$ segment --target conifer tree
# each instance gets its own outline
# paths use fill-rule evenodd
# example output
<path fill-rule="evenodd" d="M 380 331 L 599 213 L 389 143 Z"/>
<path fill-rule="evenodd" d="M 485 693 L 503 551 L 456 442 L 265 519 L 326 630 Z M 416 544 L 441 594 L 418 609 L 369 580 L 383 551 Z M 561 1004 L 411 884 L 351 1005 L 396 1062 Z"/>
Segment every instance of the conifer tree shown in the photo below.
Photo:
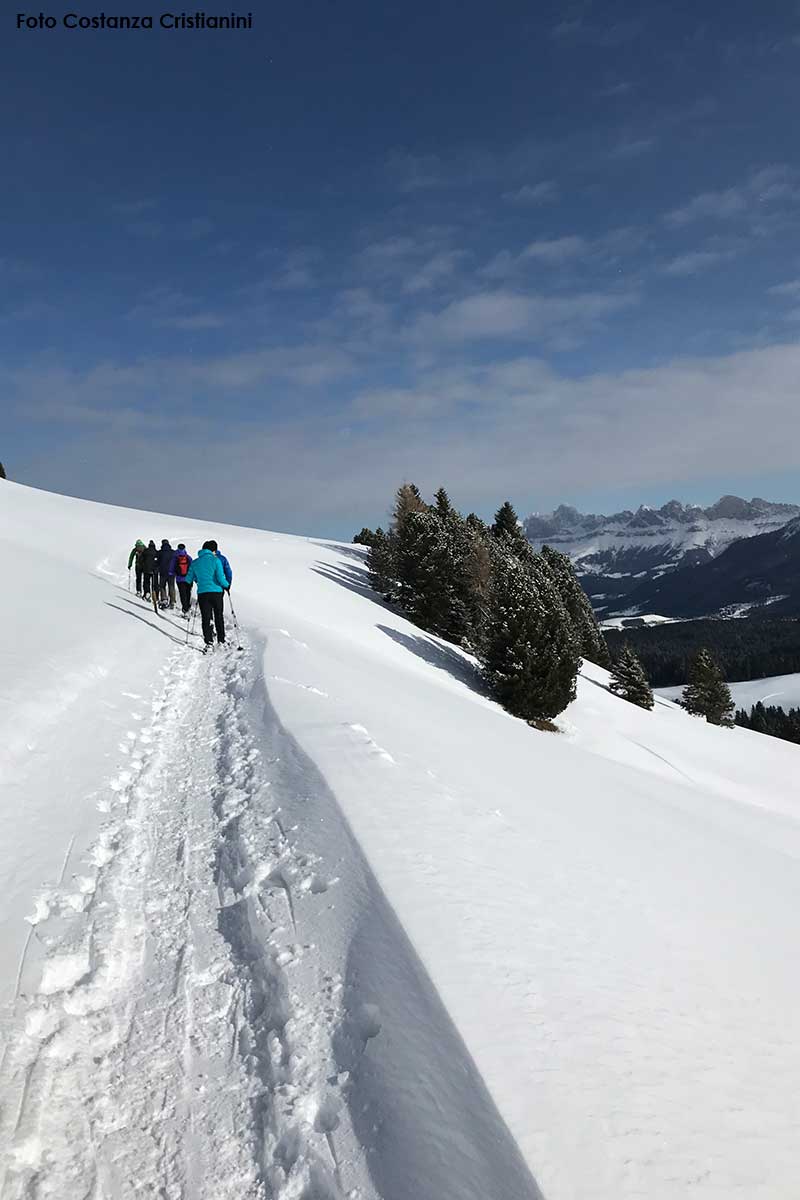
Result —
<path fill-rule="evenodd" d="M 375 533 L 367 527 L 362 527 L 361 531 L 352 537 L 353 543 L 368 546 L 368 547 L 372 545 L 375 537 Z"/>
<path fill-rule="evenodd" d="M 575 696 L 575 684 L 580 661 L 578 646 L 571 623 L 544 563 L 536 555 L 526 564 L 506 548 L 504 553 L 495 551 L 483 656 L 484 675 L 495 697 L 513 714 L 530 721 L 549 719 L 560 713 Z"/>
<path fill-rule="evenodd" d="M 396 536 L 398 577 L 400 585 L 400 602 L 413 620 L 427 630 L 454 641 L 462 642 L 470 630 L 470 580 L 468 570 L 472 541 L 461 516 L 452 508 L 444 519 L 434 507 L 425 511 L 410 513 Z"/>
<path fill-rule="evenodd" d="M 395 532 L 396 560 L 400 604 L 413 621 L 432 632 L 438 625 L 443 603 L 444 581 L 442 577 L 441 566 L 444 553 L 441 523 L 435 512 L 412 510 L 407 513 Z"/>
<path fill-rule="evenodd" d="M 392 595 L 396 587 L 397 569 L 394 539 L 392 535 L 387 533 L 379 526 L 374 533 L 367 557 L 367 563 L 370 585 L 377 591 L 386 596 Z"/>
<path fill-rule="evenodd" d="M 397 489 L 393 513 L 392 528 L 393 532 L 399 531 L 407 518 L 411 513 L 426 511 L 427 508 L 416 485 L 412 483 L 404 483 Z"/>
<path fill-rule="evenodd" d="M 466 565 L 466 592 L 468 596 L 469 618 L 469 629 L 468 638 L 469 648 L 478 653 L 482 651 L 488 615 L 492 573 L 492 558 L 490 540 L 486 526 L 481 522 L 475 523 L 468 517 L 464 523 L 469 549 Z"/>
<path fill-rule="evenodd" d="M 541 554 L 550 570 L 562 600 L 573 624 L 582 656 L 591 662 L 606 668 L 611 667 L 611 659 L 605 639 L 599 627 L 589 600 L 579 582 L 570 559 L 562 553 L 548 546 L 543 546 Z"/>
<path fill-rule="evenodd" d="M 697 652 L 690 665 L 687 685 L 684 689 L 680 702 L 686 711 L 694 715 L 704 716 L 709 723 L 716 725 L 732 726 L 734 706 L 730 690 L 718 666 L 707 649 L 703 648 Z"/>
<path fill-rule="evenodd" d="M 750 715 L 749 728 L 756 732 L 764 733 L 768 733 L 768 724 L 765 707 L 762 701 L 758 701 L 753 707 Z"/>
<path fill-rule="evenodd" d="M 443 520 L 454 511 L 450 502 L 448 494 L 444 487 L 440 487 L 435 494 L 434 499 L 436 512 Z"/>
<path fill-rule="evenodd" d="M 524 562 L 531 562 L 533 555 L 533 549 L 525 536 L 514 508 L 510 501 L 505 501 L 497 511 L 491 530 L 492 536 L 511 551 L 515 555 Z"/>
<path fill-rule="evenodd" d="M 648 680 L 640 661 L 630 646 L 625 645 L 616 661 L 611 668 L 611 679 L 610 688 L 612 692 L 624 699 L 645 709 L 651 710 L 654 705 L 654 696 Z"/>

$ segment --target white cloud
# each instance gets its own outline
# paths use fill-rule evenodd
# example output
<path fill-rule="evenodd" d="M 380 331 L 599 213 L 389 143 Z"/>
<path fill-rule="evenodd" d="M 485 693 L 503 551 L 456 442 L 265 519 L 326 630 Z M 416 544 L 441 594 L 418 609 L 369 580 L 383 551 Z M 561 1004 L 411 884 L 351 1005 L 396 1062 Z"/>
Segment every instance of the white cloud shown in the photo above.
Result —
<path fill-rule="evenodd" d="M 556 40 L 572 37 L 581 33 L 583 29 L 583 22 L 581 18 L 563 20 L 552 27 L 550 31 L 550 36 Z"/>
<path fill-rule="evenodd" d="M 526 184 L 517 189 L 503 193 L 502 199 L 510 203 L 522 206 L 537 206 L 555 202 L 559 197 L 559 188 L 556 180 L 548 179 L 532 185 Z"/>
<path fill-rule="evenodd" d="M 423 315 L 415 323 L 410 334 L 413 340 L 428 342 L 456 342 L 477 339 L 511 339 L 522 338 L 562 345 L 575 344 L 589 330 L 610 315 L 637 302 L 638 296 L 634 293 L 584 293 L 568 296 L 514 293 L 504 289 L 474 294 L 451 303 L 438 313 Z"/>
<path fill-rule="evenodd" d="M 621 227 L 589 240 L 577 235 L 568 235 L 561 238 L 536 240 L 516 254 L 506 250 L 499 252 L 479 271 L 481 277 L 492 280 L 507 280 L 514 276 L 520 276 L 537 263 L 555 268 L 573 266 L 579 263 L 583 266 L 607 266 L 616 263 L 640 250 L 647 244 L 648 236 L 644 230 L 633 227 Z"/>
<path fill-rule="evenodd" d="M 292 250 L 285 255 L 281 265 L 264 281 L 270 289 L 289 291 L 303 291 L 317 286 L 318 281 L 316 271 L 317 266 L 321 258 L 321 252 L 315 247 L 303 247 Z"/>
<path fill-rule="evenodd" d="M 539 240 L 529 244 L 522 253 L 523 259 L 531 259 L 548 264 L 557 265 L 580 256 L 586 252 L 587 245 L 584 239 L 579 236 L 572 235 L 554 239 Z"/>
<path fill-rule="evenodd" d="M 464 251 L 456 250 L 438 252 L 406 278 L 403 285 L 404 291 L 411 294 L 431 290 L 450 279 L 466 256 Z"/>
<path fill-rule="evenodd" d="M 600 98 L 611 98 L 627 94 L 632 90 L 633 86 L 632 82 L 623 81 L 596 90 L 595 95 Z"/>
<path fill-rule="evenodd" d="M 156 326 L 188 331 L 198 331 L 204 329 L 218 328 L 227 323 L 227 318 L 216 312 L 196 311 L 195 302 L 190 296 L 176 289 L 161 285 L 144 294 L 141 300 L 127 314 L 128 319 L 146 321 Z"/>
<path fill-rule="evenodd" d="M 687 252 L 677 256 L 664 265 L 662 269 L 664 274 L 679 277 L 694 275 L 718 264 L 734 257 L 735 252 L 731 250 L 703 250 Z"/>
<path fill-rule="evenodd" d="M 624 140 L 616 144 L 612 149 L 610 153 L 610 158 L 621 159 L 625 159 L 637 157 L 654 149 L 657 144 L 657 138 L 653 137 L 645 137 L 643 138 Z"/>
<path fill-rule="evenodd" d="M 186 331 L 198 331 L 224 327 L 227 322 L 226 318 L 219 314 L 207 312 L 162 318 L 157 323 L 165 327 Z"/>
<path fill-rule="evenodd" d="M 727 356 L 678 360 L 657 368 L 566 378 L 535 357 L 519 356 L 483 366 L 457 365 L 420 372 L 411 387 L 365 388 L 362 380 L 353 381 L 352 400 L 310 408 L 300 400 L 268 406 L 262 383 L 276 377 L 279 397 L 302 363 L 325 362 L 329 379 L 344 365 L 330 360 L 331 347 L 314 346 L 199 363 L 190 359 L 102 365 L 87 372 L 33 368 L 0 374 L 1 389 L 26 416 L 74 427 L 26 467 L 29 482 L 74 492 L 77 479 L 85 495 L 162 510 L 213 513 L 218 520 L 263 521 L 272 527 L 318 532 L 336 521 L 379 522 L 398 480 L 412 477 L 428 494 L 443 481 L 462 506 L 489 512 L 508 494 L 524 509 L 542 496 L 580 495 L 581 491 L 699 481 L 710 477 L 796 469 L 800 419 L 797 397 L 800 345 L 796 342 Z M 236 464 L 218 480 L 174 471 L 172 439 L 153 437 L 153 429 L 180 432 L 187 460 L 213 437 L 219 461 Z M 194 400 L 199 384 L 214 390 L 225 406 L 226 420 L 212 429 Z M 256 384 L 264 400 L 243 419 L 235 402 L 238 387 Z M 152 395 L 169 396 L 169 405 L 152 406 Z M 126 455 L 110 452 L 126 434 Z M 509 309 L 505 321 L 517 326 L 520 318 Z"/>
<path fill-rule="evenodd" d="M 667 224 L 678 228 L 699 220 L 713 220 L 724 221 L 758 214 L 760 208 L 784 201 L 794 202 L 800 195 L 795 170 L 783 165 L 776 165 L 754 172 L 742 183 L 723 190 L 700 193 L 686 204 L 667 213 L 664 218 Z"/>
<path fill-rule="evenodd" d="M 783 296 L 795 296 L 800 295 L 800 278 L 794 280 L 785 282 L 771 287 L 767 289 L 769 294 Z"/>

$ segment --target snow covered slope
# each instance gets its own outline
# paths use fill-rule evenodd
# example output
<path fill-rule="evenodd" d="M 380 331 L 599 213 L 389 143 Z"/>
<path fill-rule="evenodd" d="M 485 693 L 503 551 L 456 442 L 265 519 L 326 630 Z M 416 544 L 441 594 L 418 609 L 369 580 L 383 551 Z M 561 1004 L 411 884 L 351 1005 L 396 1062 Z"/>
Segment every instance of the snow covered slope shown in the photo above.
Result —
<path fill-rule="evenodd" d="M 523 1200 L 665 1200 L 690 1193 L 703 1199 L 794 1200 L 799 1132 L 800 1022 L 796 916 L 800 902 L 797 747 L 746 732 L 710 729 L 663 699 L 647 714 L 611 696 L 602 670 L 587 666 L 559 735 L 535 732 L 484 697 L 467 656 L 414 628 L 370 593 L 359 548 L 102 506 L 0 484 L 0 548 L 15 577 L 0 599 L 0 620 L 11 633 L 0 649 L 0 890 L 3 897 L 0 1080 L 0 1192 L 4 1197 L 169 1196 L 295 1200 Z M 136 536 L 200 541 L 214 535 L 231 560 L 244 650 L 200 656 L 179 620 L 156 616 L 126 591 L 125 556 Z"/>
<path fill-rule="evenodd" d="M 760 701 L 766 705 L 771 705 L 787 709 L 800 707 L 800 674 L 791 674 L 754 680 L 731 682 L 729 685 L 736 707 L 748 710 Z M 684 685 L 658 689 L 659 696 L 676 701 L 681 695 Z"/>
<path fill-rule="evenodd" d="M 671 501 L 657 509 L 644 505 L 634 512 L 629 509 L 609 516 L 582 513 L 564 504 L 550 514 L 534 514 L 524 522 L 527 537 L 538 546 L 546 542 L 570 556 L 597 611 L 604 615 L 625 613 L 628 594 L 680 567 L 693 567 L 710 562 L 736 541 L 780 529 L 800 514 L 800 506 L 771 502 L 755 497 L 749 501 L 735 496 L 723 496 L 708 508 Z M 631 611 L 645 611 L 640 607 Z"/>

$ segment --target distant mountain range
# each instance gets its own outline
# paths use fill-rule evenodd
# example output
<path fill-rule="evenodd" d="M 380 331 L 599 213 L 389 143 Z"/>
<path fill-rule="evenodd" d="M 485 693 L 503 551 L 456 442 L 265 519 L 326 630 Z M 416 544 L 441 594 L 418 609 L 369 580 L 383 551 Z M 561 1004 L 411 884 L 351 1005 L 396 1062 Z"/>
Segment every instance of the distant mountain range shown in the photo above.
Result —
<path fill-rule="evenodd" d="M 735 616 L 764 614 L 772 617 L 800 615 L 800 518 L 795 518 L 780 529 L 736 541 L 710 562 L 694 567 L 680 568 L 654 579 L 640 581 L 627 598 L 627 606 L 639 613 L 655 612 L 667 616 L 690 617 L 708 615 Z"/>
<path fill-rule="evenodd" d="M 609 515 L 585 514 L 564 504 L 549 514 L 534 514 L 524 522 L 525 533 L 534 545 L 549 544 L 570 556 L 599 616 L 655 612 L 670 616 L 708 615 L 729 608 L 769 604 L 771 616 L 785 610 L 800 613 L 800 505 L 774 503 L 757 497 L 750 500 L 725 495 L 708 508 L 671 501 L 656 510 L 646 506 Z"/>

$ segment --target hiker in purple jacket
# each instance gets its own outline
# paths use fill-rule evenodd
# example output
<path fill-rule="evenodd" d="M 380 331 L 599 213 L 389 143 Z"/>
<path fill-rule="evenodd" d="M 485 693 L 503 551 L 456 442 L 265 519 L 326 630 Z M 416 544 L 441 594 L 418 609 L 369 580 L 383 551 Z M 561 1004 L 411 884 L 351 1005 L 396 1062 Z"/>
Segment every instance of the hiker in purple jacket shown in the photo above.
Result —
<path fill-rule="evenodd" d="M 192 557 L 187 551 L 184 543 L 179 543 L 171 558 L 168 568 L 168 577 L 176 583 L 181 602 L 182 614 L 185 618 L 189 614 L 191 603 L 191 595 L 192 583 L 185 580 L 192 562 Z"/>
<path fill-rule="evenodd" d="M 158 554 L 159 598 L 159 607 L 175 608 L 175 586 L 174 577 L 169 576 L 169 568 L 175 552 L 171 546 L 168 539 L 163 539 Z"/>

